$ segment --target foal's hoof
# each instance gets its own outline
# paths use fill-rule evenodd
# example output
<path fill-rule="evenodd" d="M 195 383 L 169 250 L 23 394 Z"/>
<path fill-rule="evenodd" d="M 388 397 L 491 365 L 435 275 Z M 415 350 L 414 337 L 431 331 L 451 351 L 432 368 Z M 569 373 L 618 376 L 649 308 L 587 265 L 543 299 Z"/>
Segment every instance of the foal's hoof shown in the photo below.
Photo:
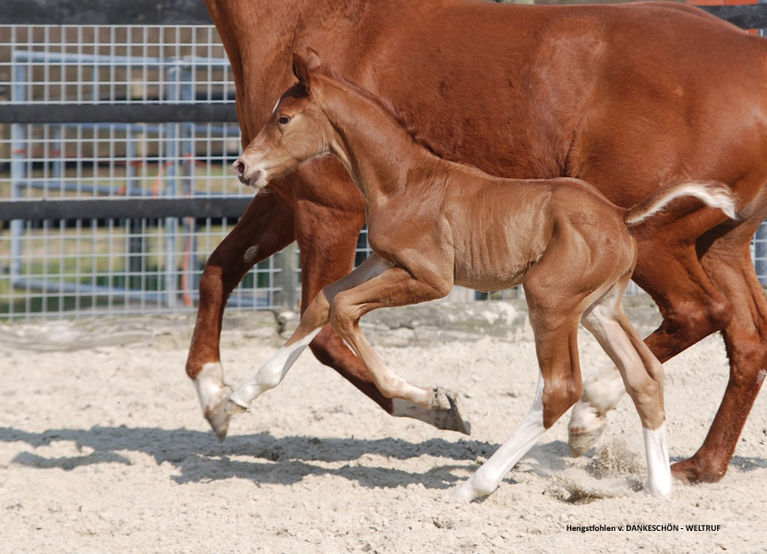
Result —
<path fill-rule="evenodd" d="M 471 432 L 471 424 L 462 418 L 460 411 L 459 398 L 458 394 L 443 388 L 438 387 L 433 389 L 434 422 L 434 426 L 440 429 L 456 431 L 469 435 Z"/>
<path fill-rule="evenodd" d="M 233 401 L 227 396 L 221 400 L 218 404 L 211 409 L 206 409 L 205 416 L 211 426 L 219 441 L 223 442 L 227 435 L 229 422 L 232 416 L 246 411 L 246 409 Z"/>
<path fill-rule="evenodd" d="M 574 407 L 568 428 L 568 441 L 572 456 L 580 456 L 596 444 L 602 433 L 605 427 L 605 417 L 599 415 L 593 406 L 587 403 L 580 402 Z"/>

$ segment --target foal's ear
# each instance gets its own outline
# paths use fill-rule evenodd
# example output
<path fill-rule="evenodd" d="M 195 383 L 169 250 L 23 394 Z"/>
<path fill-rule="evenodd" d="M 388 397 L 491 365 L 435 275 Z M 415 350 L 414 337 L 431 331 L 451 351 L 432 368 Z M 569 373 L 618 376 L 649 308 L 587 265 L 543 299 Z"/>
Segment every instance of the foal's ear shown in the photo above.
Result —
<path fill-rule="evenodd" d="M 293 64 L 292 66 L 294 74 L 301 84 L 305 86 L 307 90 L 310 90 L 310 83 L 311 81 L 310 72 L 320 66 L 321 62 L 319 56 L 315 50 L 308 48 L 306 56 L 302 57 L 297 53 L 293 52 Z"/>

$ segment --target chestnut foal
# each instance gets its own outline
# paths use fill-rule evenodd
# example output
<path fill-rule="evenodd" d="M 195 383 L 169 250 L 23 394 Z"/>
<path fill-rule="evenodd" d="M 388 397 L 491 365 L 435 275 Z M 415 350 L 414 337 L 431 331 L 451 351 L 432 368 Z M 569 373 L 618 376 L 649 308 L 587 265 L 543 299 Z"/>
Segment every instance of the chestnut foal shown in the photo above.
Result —
<path fill-rule="evenodd" d="M 448 414 L 456 412 L 454 396 L 444 390 L 415 387 L 387 368 L 358 328 L 361 316 L 375 308 L 412 304 L 446 296 L 454 283 L 482 290 L 497 290 L 523 283 L 541 372 L 533 406 L 520 427 L 469 480 L 453 491 L 456 498 L 469 500 L 491 493 L 510 469 L 581 396 L 582 387 L 577 348 L 577 329 L 581 320 L 619 368 L 642 422 L 648 470 L 646 491 L 664 497 L 671 492 L 671 477 L 665 436 L 661 365 L 639 337 L 622 310 L 621 300 L 637 260 L 636 241 L 627 229 L 652 215 L 678 196 L 694 196 L 734 217 L 734 207 L 728 186 L 716 183 L 689 183 L 664 189 L 628 211 L 611 204 L 595 188 L 577 179 L 517 180 L 492 177 L 476 169 L 440 159 L 416 143 L 380 102 L 365 92 L 319 68 L 319 58 L 310 53 L 310 64 L 294 56 L 294 72 L 300 81 L 281 97 L 269 121 L 234 164 L 243 181 L 260 191 L 271 180 L 285 175 L 309 158 L 330 154 L 342 162 L 367 201 L 368 238 L 374 253 L 346 277 L 323 289 L 306 309 L 294 334 L 255 375 L 216 405 L 211 416 L 224 436 L 230 416 L 247 408 L 254 398 L 280 382 L 293 362 L 327 321 L 365 363 L 382 395 Z"/>

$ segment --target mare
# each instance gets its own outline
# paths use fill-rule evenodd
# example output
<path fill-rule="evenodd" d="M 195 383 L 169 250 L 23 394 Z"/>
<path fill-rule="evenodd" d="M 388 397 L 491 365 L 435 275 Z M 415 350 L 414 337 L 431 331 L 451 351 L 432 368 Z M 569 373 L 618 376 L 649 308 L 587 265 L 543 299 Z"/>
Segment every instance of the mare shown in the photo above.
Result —
<path fill-rule="evenodd" d="M 441 389 L 413 386 L 387 367 L 365 339 L 358 324 L 361 317 L 376 308 L 417 303 L 447 296 L 454 283 L 481 290 L 499 290 L 523 283 L 541 373 L 533 406 L 521 426 L 473 476 L 453 492 L 458 499 L 469 500 L 492 493 L 509 470 L 583 394 L 577 347 L 578 324 L 582 321 L 617 366 L 642 422 L 648 470 L 646 490 L 659 497 L 671 494 L 671 476 L 665 438 L 661 366 L 627 319 L 620 304 L 637 260 L 636 242 L 628 230 L 681 196 L 694 196 L 734 217 L 734 202 L 727 185 L 687 183 L 661 190 L 629 210 L 617 207 L 586 182 L 567 177 L 544 180 L 523 180 L 494 177 L 472 167 L 443 160 L 415 142 L 378 100 L 369 94 L 323 70 L 315 53 L 311 52 L 308 63 L 296 55 L 293 69 L 299 81 L 280 98 L 267 124 L 233 164 L 243 182 L 261 191 L 271 179 L 284 176 L 308 159 L 330 154 L 342 163 L 365 199 L 368 236 L 374 253 L 347 276 L 322 289 L 303 314 L 296 330 L 274 357 L 213 410 L 227 425 L 230 415 L 246 410 L 255 397 L 277 385 L 314 335 L 328 322 L 364 363 L 381 394 L 431 410 L 453 404 L 453 399 Z"/>
<path fill-rule="evenodd" d="M 695 455 L 672 466 L 675 476 L 689 482 L 716 481 L 724 475 L 767 368 L 767 303 L 750 261 L 749 241 L 767 211 L 767 61 L 767 40 L 746 33 L 695 8 L 671 3 L 583 6 L 520 6 L 463 0 L 205 0 L 231 61 L 237 92 L 237 108 L 245 147 L 268 119 L 274 98 L 290 84 L 289 55 L 314 44 L 325 62 L 396 108 L 402 120 L 441 157 L 471 164 L 494 175 L 529 178 L 576 177 L 589 181 L 618 206 L 631 206 L 664 184 L 692 179 L 724 181 L 738 196 L 742 219 L 729 222 L 719 211 L 684 202 L 634 230 L 640 250 L 634 280 L 654 298 L 664 322 L 645 342 L 662 362 L 710 334 L 721 330 L 730 362 L 730 380 L 707 437 Z M 296 240 L 301 250 L 303 310 L 323 287 L 347 274 L 352 268 L 357 237 L 364 220 L 364 201 L 338 162 L 325 158 L 308 163 L 285 179 L 277 180 L 255 197 L 237 225 L 209 257 L 200 284 L 200 302 L 186 369 L 197 385 L 204 413 L 227 393 L 218 349 L 222 318 L 228 295 L 250 267 Z M 309 345 L 318 359 L 343 375 L 392 415 L 423 416 L 423 412 L 381 396 L 361 362 L 327 326 Z M 608 367 L 585 393 L 571 428 L 573 445 L 580 451 L 596 440 L 607 412 L 624 389 L 618 372 Z M 445 420 L 434 415 L 425 418 L 439 427 Z"/>

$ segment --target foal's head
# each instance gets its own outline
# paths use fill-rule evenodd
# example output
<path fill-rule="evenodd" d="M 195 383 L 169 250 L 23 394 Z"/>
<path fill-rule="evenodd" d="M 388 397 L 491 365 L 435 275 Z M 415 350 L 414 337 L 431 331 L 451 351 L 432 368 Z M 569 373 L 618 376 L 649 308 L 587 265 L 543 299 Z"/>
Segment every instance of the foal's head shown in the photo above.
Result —
<path fill-rule="evenodd" d="M 328 154 L 334 129 L 322 111 L 312 100 L 312 88 L 309 71 L 319 66 L 319 59 L 312 50 L 306 60 L 294 54 L 293 71 L 299 82 L 286 91 L 278 101 L 267 123 L 245 149 L 240 157 L 234 162 L 233 167 L 241 182 L 258 190 L 267 185 L 270 180 L 286 175 L 308 159 Z"/>

